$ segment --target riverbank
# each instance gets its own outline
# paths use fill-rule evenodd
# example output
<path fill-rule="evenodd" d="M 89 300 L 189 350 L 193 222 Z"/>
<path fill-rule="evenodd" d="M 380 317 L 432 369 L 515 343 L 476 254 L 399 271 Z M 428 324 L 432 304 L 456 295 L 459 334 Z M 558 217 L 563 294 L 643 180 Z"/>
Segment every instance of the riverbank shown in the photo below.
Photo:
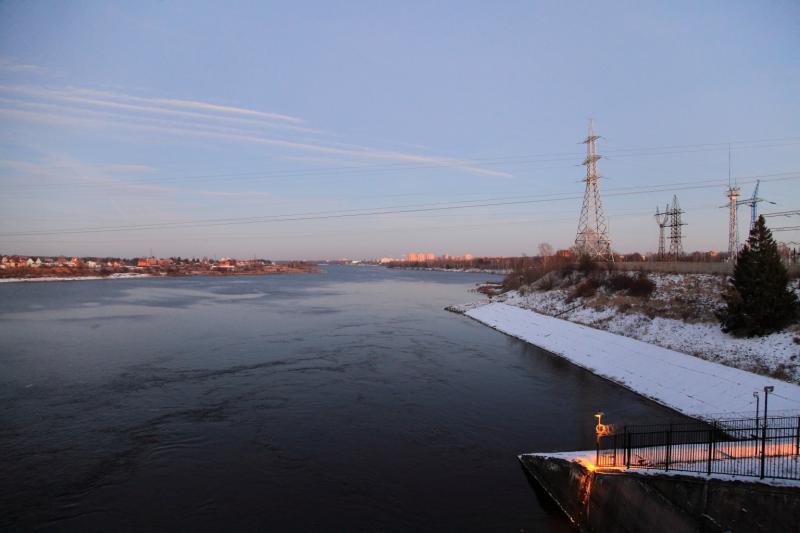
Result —
<path fill-rule="evenodd" d="M 86 281 L 147 278 L 154 277 L 220 277 L 243 276 L 261 276 L 297 273 L 321 273 L 322 269 L 314 268 L 284 267 L 270 270 L 233 272 L 220 270 L 189 272 L 182 271 L 178 272 L 117 273 L 101 276 L 91 274 L 72 276 L 49 276 L 27 277 L 16 277 L 0 278 L 0 283 L 43 282 Z"/>
<path fill-rule="evenodd" d="M 491 302 L 462 310 L 465 315 L 502 332 L 538 346 L 598 375 L 686 415 L 703 419 L 713 419 L 723 413 L 740 413 L 749 415 L 756 408 L 752 392 L 767 386 L 775 386 L 774 395 L 770 395 L 770 412 L 800 411 L 800 386 L 709 361 L 652 344 L 535 312 L 501 302 Z"/>
<path fill-rule="evenodd" d="M 455 268 L 433 267 L 390 266 L 386 268 L 401 270 L 426 271 L 466 273 L 479 273 L 483 274 L 506 275 L 510 273 L 510 270 L 504 269 L 493 269 L 471 268 Z"/>
<path fill-rule="evenodd" d="M 108 280 L 109 279 L 132 279 L 153 277 L 153 274 L 129 273 L 116 273 L 105 276 L 97 276 L 93 275 L 79 276 L 54 276 L 32 277 L 4 278 L 0 278 L 0 283 L 44 282 L 76 281 Z"/>
<path fill-rule="evenodd" d="M 714 312 L 723 305 L 722 298 L 726 282 L 723 276 L 700 274 L 652 274 L 648 276 L 655 286 L 653 293 L 647 298 L 633 297 L 622 291 L 611 293 L 603 287 L 592 294 L 577 297 L 577 284 L 563 286 L 557 283 L 548 288 L 549 280 L 497 296 L 493 300 L 632 338 L 721 364 L 795 383 L 800 383 L 800 326 L 796 325 L 786 330 L 763 337 L 749 338 L 738 338 L 722 332 Z"/>

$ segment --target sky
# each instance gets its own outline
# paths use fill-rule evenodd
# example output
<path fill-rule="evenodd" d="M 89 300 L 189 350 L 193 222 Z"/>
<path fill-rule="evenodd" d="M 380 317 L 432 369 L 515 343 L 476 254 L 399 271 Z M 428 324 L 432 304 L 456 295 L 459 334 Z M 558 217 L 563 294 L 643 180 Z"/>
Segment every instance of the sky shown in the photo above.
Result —
<path fill-rule="evenodd" d="M 292 259 L 400 257 L 410 251 L 457 255 L 534 255 L 542 241 L 562 249 L 573 245 L 584 188 L 583 141 L 591 117 L 598 135 L 600 186 L 614 250 L 621 252 L 656 250 L 658 229 L 653 215 L 676 195 L 684 212 L 685 250 L 726 250 L 728 219 L 724 205 L 729 173 L 747 197 L 761 178 L 762 212 L 800 209 L 800 4 L 794 1 L 736 2 L 413 2 L 88 2 L 0 1 L 0 253 L 116 256 L 253 257 Z M 772 227 L 797 225 L 797 218 L 769 218 Z M 800 241 L 800 232 L 776 232 L 779 241 Z M 739 209 L 744 237 L 750 208 Z"/>

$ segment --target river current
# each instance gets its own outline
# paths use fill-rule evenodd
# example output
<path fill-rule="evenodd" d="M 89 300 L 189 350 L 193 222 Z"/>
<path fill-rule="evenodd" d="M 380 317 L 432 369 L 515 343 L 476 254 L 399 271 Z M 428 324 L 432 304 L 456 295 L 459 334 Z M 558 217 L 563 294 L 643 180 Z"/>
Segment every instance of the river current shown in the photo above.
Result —
<path fill-rule="evenodd" d="M 379 267 L 331 266 L 324 273 L 279 276 L 145 279 L 0 284 L 0 530 L 106 531 L 158 530 L 305 531 L 569 531 L 570 525 L 529 483 L 515 458 L 520 452 L 589 449 L 593 447 L 593 413 L 601 409 L 615 419 L 637 422 L 672 416 L 668 410 L 547 353 L 459 315 L 442 311 L 446 305 L 479 299 L 470 289 L 492 275 L 388 270 Z"/>

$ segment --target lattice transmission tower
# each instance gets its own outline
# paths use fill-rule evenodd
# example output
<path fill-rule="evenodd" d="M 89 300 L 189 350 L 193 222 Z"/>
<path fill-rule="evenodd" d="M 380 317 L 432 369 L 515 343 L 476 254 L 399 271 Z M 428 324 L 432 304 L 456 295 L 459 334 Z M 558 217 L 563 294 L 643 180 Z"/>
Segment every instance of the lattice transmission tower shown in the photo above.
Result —
<path fill-rule="evenodd" d="M 613 261 L 613 255 L 611 249 L 611 244 L 608 234 L 608 224 L 603 209 L 598 186 L 597 161 L 601 158 L 596 149 L 596 141 L 599 137 L 594 133 L 592 120 L 590 118 L 587 137 L 583 142 L 587 147 L 587 156 L 583 163 L 586 167 L 586 176 L 584 181 L 586 185 L 582 208 L 579 221 L 575 244 L 576 251 L 582 255 L 586 255 L 594 259 Z"/>
<path fill-rule="evenodd" d="M 678 261 L 683 254 L 682 239 L 683 235 L 681 227 L 687 225 L 682 220 L 682 214 L 685 212 L 680 208 L 677 197 L 675 194 L 671 205 L 668 204 L 667 210 L 665 213 L 667 220 L 665 227 L 670 228 L 670 241 L 669 256 L 671 260 Z"/>
<path fill-rule="evenodd" d="M 656 222 L 659 228 L 659 237 L 658 254 L 657 256 L 659 261 L 663 261 L 666 255 L 665 236 L 665 230 L 668 217 L 669 205 L 668 203 L 665 210 L 663 213 L 659 211 L 659 207 L 657 206 L 655 217 Z"/>
<path fill-rule="evenodd" d="M 740 188 L 735 186 L 729 186 L 726 196 L 729 201 L 727 205 L 721 207 L 728 207 L 729 211 L 729 219 L 728 262 L 735 262 L 737 258 L 739 246 L 739 236 L 737 215 L 739 202 L 738 199 L 740 195 Z"/>

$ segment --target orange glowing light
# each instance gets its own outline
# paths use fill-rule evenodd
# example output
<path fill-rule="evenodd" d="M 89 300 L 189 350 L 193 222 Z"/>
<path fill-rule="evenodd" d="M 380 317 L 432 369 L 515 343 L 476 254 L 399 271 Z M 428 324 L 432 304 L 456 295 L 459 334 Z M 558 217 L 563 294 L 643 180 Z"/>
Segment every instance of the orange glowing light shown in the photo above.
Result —
<path fill-rule="evenodd" d="M 610 435 L 611 429 L 609 426 L 602 423 L 602 418 L 605 414 L 603 412 L 599 412 L 594 415 L 597 419 L 596 432 L 598 438 L 603 436 Z"/>

